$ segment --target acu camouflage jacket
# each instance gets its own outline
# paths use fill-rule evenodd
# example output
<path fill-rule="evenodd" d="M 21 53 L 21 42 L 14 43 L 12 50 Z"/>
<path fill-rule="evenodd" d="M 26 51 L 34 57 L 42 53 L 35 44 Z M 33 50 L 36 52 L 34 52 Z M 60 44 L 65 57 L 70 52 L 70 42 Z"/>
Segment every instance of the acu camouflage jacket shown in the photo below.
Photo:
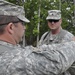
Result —
<path fill-rule="evenodd" d="M 39 48 L 35 48 L 31 46 L 28 46 L 23 49 L 19 46 L 17 46 L 1 41 L 0 42 L 0 75 L 60 75 L 61 73 L 65 71 L 71 66 L 75 59 L 75 42 L 71 41 L 73 42 L 69 42 L 64 44 L 59 44 L 47 45 L 43 45 Z"/>

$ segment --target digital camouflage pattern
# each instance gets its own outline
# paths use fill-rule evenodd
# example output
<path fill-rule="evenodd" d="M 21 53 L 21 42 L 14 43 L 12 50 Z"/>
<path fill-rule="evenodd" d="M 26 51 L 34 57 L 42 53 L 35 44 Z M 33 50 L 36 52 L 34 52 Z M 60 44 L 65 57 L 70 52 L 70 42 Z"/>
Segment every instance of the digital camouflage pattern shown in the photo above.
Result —
<path fill-rule="evenodd" d="M 60 75 L 60 74 L 68 69 L 74 61 L 75 59 L 75 42 L 70 42 L 63 44 L 59 44 L 47 45 L 49 46 L 45 45 L 41 46 L 42 47 L 37 48 L 30 46 L 28 46 L 24 48 L 22 48 L 18 45 L 13 45 L 3 41 L 0 41 L 0 75 Z M 0 15 L 11 15 L 16 16 L 20 19 L 26 22 L 28 22 L 28 20 L 24 17 L 23 13 L 25 12 L 21 10 L 23 10 L 22 7 L 17 6 L 11 3 L 7 2 L 4 0 L 0 0 Z"/>
<path fill-rule="evenodd" d="M 33 46 L 28 46 L 23 49 L 19 46 L 17 46 L 1 41 L 0 42 L 0 75 L 60 75 L 60 74 L 68 69 L 74 61 L 75 59 L 75 42 L 71 41 L 73 42 L 69 42 L 64 44 L 60 44 L 46 45 L 42 45 L 41 47 L 37 48 L 31 47 Z"/>
<path fill-rule="evenodd" d="M 23 7 L 21 6 L 16 5 L 8 2 L 4 0 L 0 0 L 0 15 L 6 15 L 10 16 L 8 15 L 16 16 L 21 20 L 25 22 L 30 22 L 25 16 L 25 12 Z"/>
<path fill-rule="evenodd" d="M 61 17 L 61 11 L 59 10 L 50 10 L 48 11 L 48 15 L 46 19 L 47 20 L 52 19 L 59 20 Z"/>
<path fill-rule="evenodd" d="M 73 34 L 63 29 L 61 29 L 59 34 L 54 35 L 53 36 L 49 30 L 49 32 L 45 32 L 42 36 L 38 44 L 38 46 L 40 46 L 44 44 L 48 44 L 46 45 L 50 44 L 57 43 L 64 43 L 68 41 L 72 41 L 72 38 L 75 36 Z"/>
<path fill-rule="evenodd" d="M 41 38 L 38 44 L 38 46 L 44 45 L 43 44 L 47 44 L 48 45 L 48 44 L 54 44 L 55 43 L 56 44 L 56 43 L 65 43 L 65 42 L 69 42 L 72 41 L 72 38 L 74 37 L 74 35 L 67 31 L 62 29 L 59 34 L 55 36 L 54 39 L 51 37 L 51 33 L 49 32 L 44 33 L 43 36 Z M 70 69 L 61 74 L 61 75 L 75 75 L 75 71 L 74 70 L 75 70 L 75 65 L 74 64 L 69 68 Z M 47 35 L 47 36 L 46 35 Z M 45 36 L 46 36 L 46 37 Z M 44 37 L 45 37 L 45 38 Z M 53 39 L 53 40 L 52 40 Z"/>

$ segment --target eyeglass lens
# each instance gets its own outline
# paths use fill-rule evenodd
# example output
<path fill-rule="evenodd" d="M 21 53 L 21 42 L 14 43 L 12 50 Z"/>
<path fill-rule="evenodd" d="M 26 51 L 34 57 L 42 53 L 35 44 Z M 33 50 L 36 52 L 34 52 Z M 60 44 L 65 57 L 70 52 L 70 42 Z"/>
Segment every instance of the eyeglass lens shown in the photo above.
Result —
<path fill-rule="evenodd" d="M 55 23 L 59 21 L 60 20 L 56 20 L 50 19 L 52 20 L 47 20 L 52 23 L 52 22 L 56 22 Z"/>
<path fill-rule="evenodd" d="M 21 22 L 22 25 L 25 25 L 25 22 L 21 20 L 18 21 Z"/>

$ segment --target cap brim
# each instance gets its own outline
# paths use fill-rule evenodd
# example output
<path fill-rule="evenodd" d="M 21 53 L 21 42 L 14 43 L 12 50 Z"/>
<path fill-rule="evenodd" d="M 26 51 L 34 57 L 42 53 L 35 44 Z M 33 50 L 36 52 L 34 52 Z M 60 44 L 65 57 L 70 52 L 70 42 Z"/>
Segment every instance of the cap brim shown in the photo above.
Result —
<path fill-rule="evenodd" d="M 46 20 L 53 19 L 57 20 L 60 19 L 62 18 L 60 17 L 56 18 L 58 17 L 51 17 L 47 16 Z"/>
<path fill-rule="evenodd" d="M 20 18 L 19 19 L 27 23 L 31 22 L 25 17 L 21 15 L 20 15 L 16 17 Z"/>
<path fill-rule="evenodd" d="M 21 6 L 16 5 L 12 3 L 10 3 L 4 0 L 1 0 L 0 3 L 0 15 L 4 15 L 15 16 L 19 18 L 21 20 L 28 23 L 29 22 L 30 22 L 25 16 L 25 12 L 23 7 Z M 6 7 L 6 8 L 5 9 L 5 7 Z"/>

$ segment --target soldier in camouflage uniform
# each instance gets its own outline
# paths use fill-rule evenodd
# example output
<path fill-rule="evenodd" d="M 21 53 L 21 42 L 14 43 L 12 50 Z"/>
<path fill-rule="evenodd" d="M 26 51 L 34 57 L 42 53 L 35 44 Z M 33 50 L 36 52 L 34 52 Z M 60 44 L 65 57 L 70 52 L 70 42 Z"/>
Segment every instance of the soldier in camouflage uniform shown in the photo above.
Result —
<path fill-rule="evenodd" d="M 65 43 L 59 44 L 47 45 L 43 45 L 38 48 L 32 47 L 33 46 L 28 46 L 24 48 L 21 48 L 18 44 L 22 37 L 24 33 L 25 28 L 24 23 L 24 22 L 28 22 L 30 21 L 26 18 L 25 17 L 23 8 L 21 6 L 17 6 L 8 2 L 4 0 L 0 0 L 0 75 L 59 75 L 68 69 L 73 63 L 75 59 L 75 41 L 73 41 Z"/>
<path fill-rule="evenodd" d="M 63 29 L 62 29 L 61 25 L 62 21 L 61 16 L 61 11 L 59 10 L 49 10 L 48 13 L 48 15 L 46 19 L 48 22 L 48 27 L 49 27 L 51 31 L 45 32 L 42 36 L 38 44 L 39 45 L 47 44 L 60 43 L 68 41 L 71 41 L 74 36 L 73 34 Z"/>
<path fill-rule="evenodd" d="M 72 38 L 75 36 L 73 34 L 63 29 L 62 29 L 61 25 L 62 21 L 61 16 L 61 11 L 59 10 L 49 10 L 48 13 L 48 15 L 46 19 L 48 22 L 48 27 L 52 30 L 50 31 L 49 31 L 43 34 L 38 44 L 38 46 L 40 46 L 44 44 L 48 44 L 46 45 L 51 44 L 55 44 L 53 43 L 57 44 L 55 43 L 61 43 L 69 41 L 72 41 Z M 73 66 L 71 66 L 70 70 L 63 73 L 62 75 L 74 75 L 72 73 L 74 73 L 75 74 L 73 71 L 70 73 L 69 71 L 73 70 L 75 70 L 74 67 L 75 67 L 73 63 Z"/>

